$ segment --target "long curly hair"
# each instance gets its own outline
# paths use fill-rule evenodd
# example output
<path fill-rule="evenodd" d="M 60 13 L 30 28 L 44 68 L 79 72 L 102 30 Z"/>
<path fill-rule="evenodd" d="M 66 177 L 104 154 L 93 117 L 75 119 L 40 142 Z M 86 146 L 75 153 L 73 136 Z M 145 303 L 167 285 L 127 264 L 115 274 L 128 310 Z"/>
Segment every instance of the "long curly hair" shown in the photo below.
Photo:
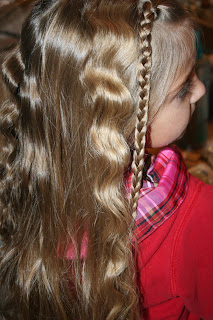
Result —
<path fill-rule="evenodd" d="M 6 291 L 0 310 L 4 319 L 40 320 L 45 319 L 74 320 L 133 320 L 141 319 L 142 309 L 142 298 L 137 289 L 136 259 L 132 249 L 134 238 L 134 216 L 136 211 L 142 171 L 147 127 L 152 116 L 161 105 L 172 82 L 182 68 L 191 63 L 195 45 L 192 19 L 178 4 L 168 0 L 158 2 L 126 0 L 44 0 L 36 5 L 22 28 L 21 39 L 17 46 L 8 53 L 2 66 L 2 75 L 7 95 L 0 107 L 0 233 L 2 245 L 0 252 L 0 280 Z M 133 153 L 133 179 L 130 202 L 127 195 L 125 181 L 131 166 Z M 176 27 L 166 34 L 167 44 L 163 45 L 158 40 L 165 38 L 165 31 L 168 24 Z M 159 95 L 159 78 L 164 85 Z M 11 316 L 11 305 L 15 311 Z"/>

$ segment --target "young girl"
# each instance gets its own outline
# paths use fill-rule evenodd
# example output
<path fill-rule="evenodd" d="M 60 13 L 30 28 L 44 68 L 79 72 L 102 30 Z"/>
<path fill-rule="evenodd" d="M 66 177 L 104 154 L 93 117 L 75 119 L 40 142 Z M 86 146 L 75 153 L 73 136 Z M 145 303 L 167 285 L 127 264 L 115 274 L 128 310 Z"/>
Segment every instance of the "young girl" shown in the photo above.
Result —
<path fill-rule="evenodd" d="M 5 293 L 1 300 L 2 319 L 114 320 L 167 319 L 213 320 L 213 257 L 211 253 L 213 241 L 213 188 L 190 176 L 177 148 L 170 146 L 163 149 L 156 158 L 150 156 L 145 148 L 157 148 L 169 145 L 183 135 L 197 101 L 206 91 L 196 75 L 196 43 L 192 17 L 176 1 L 98 0 L 43 0 L 36 5 L 23 27 L 19 44 L 8 54 L 2 66 L 2 74 L 7 95 L 1 106 L 0 114 L 1 150 L 0 228 L 2 245 L 1 249 L 0 278 Z"/>

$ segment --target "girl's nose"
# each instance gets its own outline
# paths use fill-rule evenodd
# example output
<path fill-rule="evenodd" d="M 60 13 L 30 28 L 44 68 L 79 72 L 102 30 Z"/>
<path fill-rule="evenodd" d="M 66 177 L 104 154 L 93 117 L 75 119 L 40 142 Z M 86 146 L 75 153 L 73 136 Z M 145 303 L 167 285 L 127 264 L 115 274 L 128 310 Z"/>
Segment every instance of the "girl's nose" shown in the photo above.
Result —
<path fill-rule="evenodd" d="M 195 87 L 194 87 L 192 96 L 191 97 L 190 103 L 192 104 L 197 102 L 206 92 L 206 89 L 203 83 L 197 78 Z"/>

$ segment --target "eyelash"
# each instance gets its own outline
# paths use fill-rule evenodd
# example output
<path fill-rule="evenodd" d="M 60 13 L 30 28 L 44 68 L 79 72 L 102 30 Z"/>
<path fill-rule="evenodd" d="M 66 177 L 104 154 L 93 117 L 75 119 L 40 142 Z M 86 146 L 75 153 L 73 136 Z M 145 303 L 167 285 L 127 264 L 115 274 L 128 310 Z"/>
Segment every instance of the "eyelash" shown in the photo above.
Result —
<path fill-rule="evenodd" d="M 193 86 L 193 82 L 190 78 L 185 84 L 184 86 L 178 94 L 178 98 L 181 100 L 184 100 L 191 92 Z"/>

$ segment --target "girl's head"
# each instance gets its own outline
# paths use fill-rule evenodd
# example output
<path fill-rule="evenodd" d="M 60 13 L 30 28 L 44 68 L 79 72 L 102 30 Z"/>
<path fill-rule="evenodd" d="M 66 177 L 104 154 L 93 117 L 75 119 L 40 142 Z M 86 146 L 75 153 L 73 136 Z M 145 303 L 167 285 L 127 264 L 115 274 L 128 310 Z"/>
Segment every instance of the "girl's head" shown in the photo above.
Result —
<path fill-rule="evenodd" d="M 195 107 L 195 104 L 205 92 L 204 86 L 197 77 L 195 69 L 196 61 L 196 45 L 193 21 L 188 15 L 187 11 L 183 16 L 177 7 L 169 18 L 168 11 L 165 6 L 169 3 L 164 1 L 157 7 L 163 14 L 153 23 L 152 36 L 152 58 L 151 81 L 151 93 L 149 105 L 148 134 L 148 140 L 147 145 L 156 148 L 158 148 L 169 144 L 181 137 L 185 131 Z M 174 2 L 172 6 L 174 9 Z"/>
<path fill-rule="evenodd" d="M 18 290 L 16 297 L 21 297 L 18 303 L 26 319 L 44 319 L 54 315 L 58 319 L 137 319 L 137 292 L 131 242 L 134 223 L 131 212 L 135 214 L 144 160 L 144 151 L 148 126 L 154 124 L 160 107 L 164 104 L 173 85 L 193 68 L 195 61 L 195 38 L 191 16 L 175 1 L 103 0 L 44 0 L 37 4 L 23 27 L 20 42 L 9 54 L 2 67 L 4 80 L 10 92 L 9 100 L 2 104 L 0 124 L 2 134 L 1 171 L 1 233 L 4 245 L 2 250 L 5 254 L 1 266 L 5 279 Z M 132 161 L 133 174 L 132 188 L 129 202 L 126 195 L 125 179 Z M 81 256 L 82 240 L 87 232 L 87 255 Z M 70 262 L 65 255 L 71 243 L 74 258 Z M 33 314 L 41 314 L 37 318 Z"/>

